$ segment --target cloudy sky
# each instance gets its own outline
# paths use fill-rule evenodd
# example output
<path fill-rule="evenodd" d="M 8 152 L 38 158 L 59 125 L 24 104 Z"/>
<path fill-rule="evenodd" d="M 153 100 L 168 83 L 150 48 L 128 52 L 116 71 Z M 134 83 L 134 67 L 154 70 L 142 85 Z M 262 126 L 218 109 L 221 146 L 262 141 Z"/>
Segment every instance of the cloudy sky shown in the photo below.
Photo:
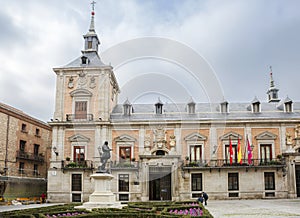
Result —
<path fill-rule="evenodd" d="M 95 9 L 95 25 L 96 31 L 101 41 L 100 54 L 125 41 L 145 37 L 160 37 L 173 40 L 194 50 L 211 66 L 222 89 L 226 100 L 230 102 L 250 102 L 256 96 L 262 101 L 266 101 L 266 92 L 269 86 L 269 66 L 272 65 L 275 84 L 280 90 L 279 95 L 283 100 L 288 95 L 293 101 L 300 100 L 299 92 L 300 70 L 300 15 L 299 11 L 300 1 L 294 0 L 169 0 L 138 0 L 98 0 Z M 55 74 L 51 68 L 65 65 L 81 55 L 83 47 L 83 34 L 87 33 L 90 21 L 90 14 L 91 8 L 90 1 L 84 0 L 54 0 L 48 1 L 28 0 L 1 1 L 0 14 L 0 101 L 21 110 L 30 115 L 48 122 L 53 116 L 55 92 Z M 167 81 L 170 75 L 159 73 L 167 69 L 176 71 L 170 63 L 158 64 L 148 60 L 146 69 L 137 61 L 115 69 L 115 73 L 121 86 L 120 104 L 126 97 L 135 98 L 127 87 L 135 86 L 138 93 L 139 85 L 146 81 L 161 86 L 166 84 L 158 82 L 164 77 Z M 136 81 L 126 81 L 126 70 L 136 75 L 147 73 L 145 77 L 137 76 Z M 175 74 L 176 81 L 185 80 L 184 72 Z M 198 101 L 206 101 L 207 99 L 195 96 L 195 93 L 186 92 Z M 171 101 L 184 101 L 182 96 Z M 165 88 L 172 90 L 172 81 Z M 160 70 L 159 66 L 165 69 Z"/>

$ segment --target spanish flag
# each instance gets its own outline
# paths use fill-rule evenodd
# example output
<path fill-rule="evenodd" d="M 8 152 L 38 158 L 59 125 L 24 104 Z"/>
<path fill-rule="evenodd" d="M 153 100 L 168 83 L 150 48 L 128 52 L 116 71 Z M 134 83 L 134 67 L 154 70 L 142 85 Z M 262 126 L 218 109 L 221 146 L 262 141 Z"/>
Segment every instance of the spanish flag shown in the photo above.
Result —
<path fill-rule="evenodd" d="M 242 164 L 242 156 L 241 145 L 240 140 L 238 137 L 238 163 Z"/>

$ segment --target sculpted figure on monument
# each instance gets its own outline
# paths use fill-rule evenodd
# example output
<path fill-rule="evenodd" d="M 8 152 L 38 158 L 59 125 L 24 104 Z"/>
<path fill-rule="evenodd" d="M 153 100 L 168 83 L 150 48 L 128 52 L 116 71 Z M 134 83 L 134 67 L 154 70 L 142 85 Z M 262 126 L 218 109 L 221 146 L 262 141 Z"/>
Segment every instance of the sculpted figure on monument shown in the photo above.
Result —
<path fill-rule="evenodd" d="M 102 147 L 102 151 L 101 153 L 99 148 L 99 150 L 101 166 L 100 165 L 97 172 L 103 173 L 107 173 L 108 172 L 106 168 L 106 164 L 108 160 L 109 159 L 111 158 L 110 151 L 113 149 L 109 148 L 108 143 L 109 142 L 105 141 Z"/>

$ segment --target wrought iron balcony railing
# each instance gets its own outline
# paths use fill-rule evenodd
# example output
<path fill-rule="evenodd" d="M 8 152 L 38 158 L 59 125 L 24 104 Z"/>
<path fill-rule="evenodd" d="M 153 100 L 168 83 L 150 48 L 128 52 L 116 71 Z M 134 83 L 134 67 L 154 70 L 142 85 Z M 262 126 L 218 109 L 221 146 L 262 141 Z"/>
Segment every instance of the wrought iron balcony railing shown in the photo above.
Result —
<path fill-rule="evenodd" d="M 27 152 L 23 152 L 25 151 L 18 150 L 16 156 L 19 159 L 27 160 L 32 161 L 40 162 L 44 162 L 45 158 L 43 155 L 44 154 L 38 154 Z"/>
<path fill-rule="evenodd" d="M 117 169 L 138 169 L 139 167 L 139 162 L 137 161 L 111 161 L 110 163 L 110 167 L 112 170 Z"/>
<path fill-rule="evenodd" d="M 93 114 L 66 114 L 66 121 L 93 121 Z"/>
<path fill-rule="evenodd" d="M 214 159 L 209 160 L 191 161 L 190 161 L 185 161 L 183 167 L 191 167 L 195 168 L 196 167 L 200 168 L 211 167 L 236 167 L 255 166 L 284 166 L 285 164 L 283 159 L 252 159 L 251 162 L 248 162 L 248 160 L 243 158 L 242 163 L 238 163 L 237 161 L 233 160 L 231 164 L 229 159 L 219 159 L 213 160 Z"/>
<path fill-rule="evenodd" d="M 61 168 L 65 170 L 79 169 L 86 170 L 93 170 L 94 168 L 94 166 L 93 161 L 89 160 L 79 161 L 72 161 L 62 160 L 61 163 Z"/>

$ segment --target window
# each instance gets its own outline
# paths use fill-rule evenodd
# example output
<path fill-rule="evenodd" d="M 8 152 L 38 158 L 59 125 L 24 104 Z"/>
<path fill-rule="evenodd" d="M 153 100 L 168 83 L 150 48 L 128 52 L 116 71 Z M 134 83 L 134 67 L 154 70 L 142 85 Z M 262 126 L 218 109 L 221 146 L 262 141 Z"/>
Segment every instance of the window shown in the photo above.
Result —
<path fill-rule="evenodd" d="M 27 132 L 27 128 L 26 124 L 23 123 L 21 127 L 21 131 L 26 133 Z"/>
<path fill-rule="evenodd" d="M 270 162 L 268 161 L 272 160 L 272 145 L 270 144 L 261 144 L 260 146 L 261 162 Z"/>
<path fill-rule="evenodd" d="M 188 113 L 191 114 L 195 114 L 195 103 L 194 102 L 190 102 L 189 104 L 188 102 Z"/>
<path fill-rule="evenodd" d="M 72 202 L 81 202 L 81 194 L 75 193 L 73 193 L 72 196 Z"/>
<path fill-rule="evenodd" d="M 192 178 L 191 182 L 192 190 L 193 191 L 202 191 L 202 173 L 199 173 L 195 174 L 191 174 Z"/>
<path fill-rule="evenodd" d="M 36 144 L 34 144 L 34 156 L 38 156 L 39 152 L 39 149 L 40 145 Z"/>
<path fill-rule="evenodd" d="M 35 135 L 36 136 L 40 136 L 40 129 L 36 128 Z"/>
<path fill-rule="evenodd" d="M 82 175 L 80 174 L 72 174 L 72 191 L 82 191 Z"/>
<path fill-rule="evenodd" d="M 285 102 L 285 111 L 289 113 L 292 112 L 292 101 L 288 101 L 290 102 Z"/>
<path fill-rule="evenodd" d="M 88 49 L 92 49 L 92 41 L 88 41 Z"/>
<path fill-rule="evenodd" d="M 229 162 L 230 164 L 230 145 L 225 145 L 225 157 L 227 165 Z M 233 154 L 232 161 L 233 163 L 237 163 L 237 146 L 236 144 L 232 144 L 232 148 Z"/>
<path fill-rule="evenodd" d="M 200 145 L 192 145 L 194 146 L 190 146 L 190 161 L 201 161 L 202 157 L 202 146 Z"/>
<path fill-rule="evenodd" d="M 24 174 L 24 166 L 25 166 L 24 162 L 20 162 L 19 165 L 19 172 L 20 174 Z"/>
<path fill-rule="evenodd" d="M 87 101 L 76 101 L 75 104 L 75 119 L 87 119 Z"/>
<path fill-rule="evenodd" d="M 264 174 L 265 190 L 275 190 L 275 181 L 274 172 L 265 172 Z"/>
<path fill-rule="evenodd" d="M 254 103 L 253 104 L 253 112 L 255 113 L 259 113 L 260 111 L 260 103 L 258 102 Z"/>
<path fill-rule="evenodd" d="M 37 176 L 38 174 L 38 166 L 39 165 L 35 164 L 34 165 L 33 175 Z"/>
<path fill-rule="evenodd" d="M 127 194 L 119 194 L 119 201 L 129 201 L 129 195 Z"/>
<path fill-rule="evenodd" d="M 76 162 L 80 162 L 85 160 L 85 147 L 83 146 L 74 146 L 74 161 Z"/>
<path fill-rule="evenodd" d="M 129 174 L 119 174 L 119 188 L 118 186 L 119 192 L 128 192 L 129 190 Z"/>
<path fill-rule="evenodd" d="M 156 114 L 162 114 L 162 105 L 158 104 L 157 106 L 156 104 Z"/>
<path fill-rule="evenodd" d="M 131 147 L 127 147 L 123 146 L 125 147 L 121 146 L 123 147 L 119 147 L 119 157 L 120 161 L 130 161 L 131 159 Z"/>
<path fill-rule="evenodd" d="M 239 173 L 228 173 L 228 190 L 230 191 L 235 190 L 239 190 L 238 174 Z"/>
<path fill-rule="evenodd" d="M 21 153 L 24 153 L 25 151 L 26 141 L 22 140 L 20 140 L 20 145 L 19 149 Z"/>
<path fill-rule="evenodd" d="M 83 64 L 87 64 L 87 59 L 88 61 L 87 57 L 83 56 L 81 57 L 82 63 Z"/>

